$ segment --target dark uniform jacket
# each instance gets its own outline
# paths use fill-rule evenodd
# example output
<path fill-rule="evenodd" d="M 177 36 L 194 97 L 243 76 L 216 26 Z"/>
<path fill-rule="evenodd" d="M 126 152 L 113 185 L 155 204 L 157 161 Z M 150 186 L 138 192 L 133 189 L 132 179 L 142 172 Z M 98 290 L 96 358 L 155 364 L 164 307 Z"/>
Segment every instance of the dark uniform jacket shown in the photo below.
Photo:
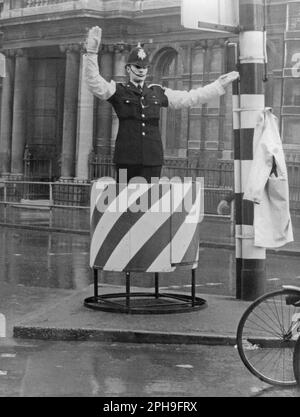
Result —
<path fill-rule="evenodd" d="M 116 140 L 114 158 L 114 163 L 119 164 L 155 166 L 163 164 L 163 149 L 159 126 L 160 113 L 161 107 L 168 107 L 168 99 L 162 87 L 158 85 L 153 85 L 149 87 L 145 84 L 142 90 L 139 90 L 132 82 L 126 84 L 116 83 L 116 93 L 106 101 L 111 103 L 119 119 L 119 128 Z"/>
<path fill-rule="evenodd" d="M 87 85 L 91 93 L 101 100 L 106 100 L 111 103 L 115 110 L 119 120 L 119 129 L 116 140 L 114 160 L 115 164 L 154 166 L 163 164 L 163 149 L 159 129 L 159 125 L 160 111 L 161 107 L 169 107 L 173 109 L 177 109 L 197 107 L 226 92 L 218 80 L 208 85 L 187 91 L 175 90 L 155 85 L 148 86 L 144 84 L 142 92 L 131 82 L 123 83 L 116 83 L 113 80 L 108 82 L 100 75 L 98 63 L 97 54 L 88 53 L 85 74 Z"/>

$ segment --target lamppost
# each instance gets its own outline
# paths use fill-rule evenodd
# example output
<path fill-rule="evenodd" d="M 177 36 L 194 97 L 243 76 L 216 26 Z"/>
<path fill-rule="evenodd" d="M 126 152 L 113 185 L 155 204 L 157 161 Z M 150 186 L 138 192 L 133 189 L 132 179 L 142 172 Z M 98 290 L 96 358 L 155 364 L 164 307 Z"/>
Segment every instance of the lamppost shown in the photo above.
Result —
<path fill-rule="evenodd" d="M 265 292 L 266 272 L 265 267 L 266 249 L 254 246 L 254 203 L 243 199 L 246 183 L 253 158 L 253 145 L 254 131 L 257 121 L 258 113 L 265 109 L 265 96 L 264 89 L 266 54 L 265 15 L 265 0 L 239 0 L 239 7 L 239 64 L 240 80 L 233 85 L 234 129 L 235 189 L 236 223 L 236 298 L 244 300 L 253 300 Z"/>

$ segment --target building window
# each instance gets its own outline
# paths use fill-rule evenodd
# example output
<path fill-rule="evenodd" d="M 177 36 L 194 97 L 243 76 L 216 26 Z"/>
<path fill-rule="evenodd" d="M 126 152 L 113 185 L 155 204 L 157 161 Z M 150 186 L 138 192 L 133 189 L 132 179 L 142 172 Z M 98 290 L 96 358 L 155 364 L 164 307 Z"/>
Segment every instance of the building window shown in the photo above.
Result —
<path fill-rule="evenodd" d="M 300 54 L 300 49 L 299 40 L 290 40 L 286 42 L 285 64 L 285 68 L 293 70 L 294 69 L 295 69 L 299 68 Z M 296 74 L 295 70 L 292 74 Z"/>
<path fill-rule="evenodd" d="M 208 117 L 206 121 L 205 138 L 206 146 L 207 148 L 211 148 L 218 149 L 219 137 L 219 120 L 218 118 Z"/>
<path fill-rule="evenodd" d="M 284 44 L 282 39 L 268 39 L 267 45 L 268 71 L 278 70 L 282 69 L 283 64 L 284 48 Z"/>
<path fill-rule="evenodd" d="M 268 27 L 276 27 L 280 26 L 285 27 L 286 23 L 286 3 L 285 5 L 282 1 L 280 2 L 284 4 L 275 4 L 274 0 L 268 0 L 269 4 L 270 3 L 267 7 L 266 12 L 266 18 Z"/>
<path fill-rule="evenodd" d="M 298 2 L 290 2 L 288 5 L 288 30 L 291 31 L 300 30 L 300 3 Z"/>
<path fill-rule="evenodd" d="M 283 131 L 282 138 L 284 143 L 288 145 L 300 145 L 299 141 L 300 121 L 299 117 L 291 116 L 285 116 L 282 118 L 283 126 Z"/>
<path fill-rule="evenodd" d="M 286 78 L 284 81 L 284 88 L 283 105 L 286 106 L 300 106 L 300 78 L 298 79 L 290 78 Z"/>
<path fill-rule="evenodd" d="M 222 56 L 222 52 L 220 48 L 213 48 L 212 50 L 211 48 L 210 71 L 211 75 L 216 74 L 216 77 L 220 75 L 220 73 L 222 65 L 223 58 Z"/>
<path fill-rule="evenodd" d="M 200 49 L 196 48 L 198 49 L 194 49 L 193 54 L 192 73 L 193 75 L 197 74 L 197 76 L 203 78 L 204 66 L 204 60 L 205 54 L 203 49 L 202 48 Z"/>
<path fill-rule="evenodd" d="M 159 83 L 166 87 L 173 89 L 182 89 L 182 73 L 183 73 L 181 60 L 176 50 L 172 48 L 167 48 L 161 52 L 156 67 L 156 73 L 153 75 L 154 81 Z M 162 138 L 165 149 L 165 155 L 171 157 L 183 156 L 180 150 L 182 147 L 181 139 L 182 117 L 182 111 L 169 108 L 162 110 L 161 119 L 161 128 Z"/>
<path fill-rule="evenodd" d="M 272 107 L 273 109 L 273 113 L 280 119 L 281 115 L 282 99 L 282 82 L 283 84 L 282 78 L 273 77 L 272 75 L 269 75 L 268 81 L 265 85 L 265 90 L 266 106 L 268 107 Z"/>

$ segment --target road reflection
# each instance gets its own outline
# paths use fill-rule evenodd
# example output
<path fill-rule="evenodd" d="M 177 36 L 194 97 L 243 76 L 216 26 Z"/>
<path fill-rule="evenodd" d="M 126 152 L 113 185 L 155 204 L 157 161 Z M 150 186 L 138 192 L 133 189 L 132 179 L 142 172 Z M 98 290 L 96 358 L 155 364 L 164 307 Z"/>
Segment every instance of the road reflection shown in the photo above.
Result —
<path fill-rule="evenodd" d="M 16 229 L 4 227 L 0 227 L 0 283 L 30 287 L 51 288 L 73 290 L 83 289 L 92 282 L 92 275 L 89 265 L 89 252 L 90 240 L 89 235 L 70 233 L 57 233 L 39 230 Z M 196 289 L 198 293 L 209 293 L 219 295 L 235 296 L 235 271 L 236 265 L 235 254 L 233 250 L 210 247 L 201 247 L 199 265 L 197 271 Z M 299 260 L 297 256 L 282 256 L 274 254 L 267 256 L 266 264 L 267 278 L 267 290 L 271 290 L 285 284 L 296 285 L 300 284 L 299 265 Z M 160 273 L 160 289 L 165 290 L 177 290 L 189 292 L 191 288 L 191 271 L 178 270 L 172 273 Z M 132 286 L 147 288 L 152 288 L 154 284 L 154 274 L 140 273 L 131 273 L 131 280 Z M 125 273 L 105 272 L 99 282 L 104 285 L 125 286 Z"/>
<path fill-rule="evenodd" d="M 16 396 L 27 397 L 67 396 L 108 397 L 152 397 L 163 396 L 180 397 L 184 396 L 205 397 L 299 397 L 300 392 L 298 388 L 288 388 L 284 389 L 268 386 L 249 373 L 238 359 L 234 348 L 222 346 L 200 346 L 172 345 L 172 349 L 167 345 L 158 344 L 154 345 L 83 342 L 47 342 L 35 341 L 31 347 L 27 346 L 0 350 L 0 365 L 7 373 L 0 378 L 0 397 Z"/>
<path fill-rule="evenodd" d="M 0 282 L 18 285 L 66 289 L 78 289 L 86 287 L 90 281 L 90 271 L 88 266 L 89 246 L 88 239 L 79 235 L 69 234 L 60 234 L 50 233 L 33 230 L 27 230 L 4 228 L 0 228 Z"/>

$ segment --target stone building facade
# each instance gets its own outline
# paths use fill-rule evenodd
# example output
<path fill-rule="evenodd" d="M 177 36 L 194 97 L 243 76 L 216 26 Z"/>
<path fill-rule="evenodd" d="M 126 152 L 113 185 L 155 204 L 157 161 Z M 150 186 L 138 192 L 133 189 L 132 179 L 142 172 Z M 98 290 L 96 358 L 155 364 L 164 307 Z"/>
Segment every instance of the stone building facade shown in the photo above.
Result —
<path fill-rule="evenodd" d="M 26 161 L 42 161 L 41 168 L 34 176 L 52 179 L 89 180 L 89 163 L 92 154 L 100 157 L 111 156 L 118 126 L 118 121 L 109 104 L 95 99 L 87 90 L 83 75 L 85 65 L 84 42 L 88 28 L 97 25 L 103 29 L 102 48 L 98 58 L 102 75 L 109 80 L 124 81 L 126 57 L 131 47 L 141 42 L 150 53 L 152 65 L 148 81 L 179 89 L 191 89 L 210 82 L 226 71 L 227 42 L 239 42 L 235 34 L 217 34 L 186 29 L 181 26 L 180 0 L 16 0 L 1 0 L 0 29 L 3 33 L 3 52 L 6 57 L 6 77 L 2 79 L 0 119 L 0 177 L 23 178 L 26 170 Z M 296 158 L 300 151 L 300 142 L 298 133 L 300 126 L 300 1 L 267 0 L 266 22 L 268 33 L 268 80 L 266 84 L 266 100 L 280 119 L 282 135 L 288 158 Z M 161 128 L 166 158 L 186 159 L 198 161 L 217 160 L 230 160 L 232 156 L 232 113 L 231 90 L 226 95 L 201 107 L 188 110 L 162 110 Z"/>

